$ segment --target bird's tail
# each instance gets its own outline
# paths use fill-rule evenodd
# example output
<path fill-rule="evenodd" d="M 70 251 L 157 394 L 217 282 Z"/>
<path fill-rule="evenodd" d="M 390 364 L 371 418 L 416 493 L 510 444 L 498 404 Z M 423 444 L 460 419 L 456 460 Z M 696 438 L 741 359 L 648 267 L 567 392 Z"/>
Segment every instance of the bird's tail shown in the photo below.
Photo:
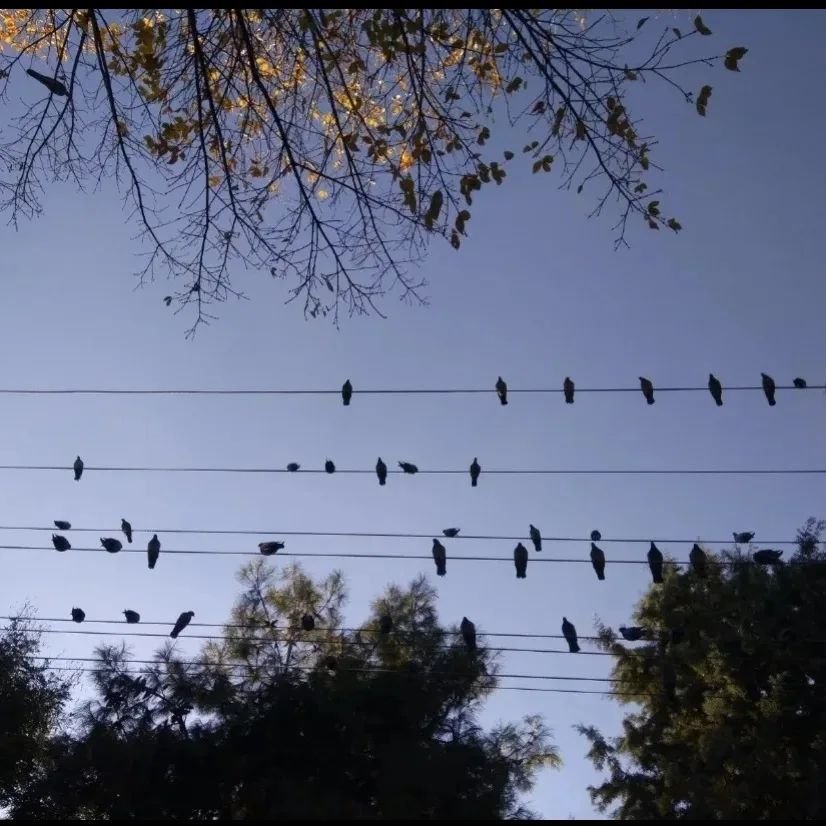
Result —
<path fill-rule="evenodd" d="M 471 483 L 472 487 L 476 487 L 477 485 L 477 479 L 472 479 Z"/>
<path fill-rule="evenodd" d="M 170 632 L 170 637 L 174 639 L 177 639 L 178 635 L 178 632 L 173 630 L 174 631 Z"/>
<path fill-rule="evenodd" d="M 157 560 L 151 559 L 149 560 L 148 561 L 148 568 L 150 569 L 154 569 Z"/>
<path fill-rule="evenodd" d="M 566 401 L 567 404 L 573 404 L 574 402 L 573 398 L 567 398 Z"/>
<path fill-rule="evenodd" d="M 601 571 L 597 573 L 598 579 L 598 580 L 603 581 L 605 580 L 605 576 L 604 572 Z"/>
<path fill-rule="evenodd" d="M 776 400 L 773 398 L 769 400 L 769 405 L 771 406 L 775 406 L 776 404 Z"/>
<path fill-rule="evenodd" d="M 653 583 L 656 584 L 663 584 L 663 579 L 662 574 L 661 572 L 657 572 L 652 575 Z"/>
<path fill-rule="evenodd" d="M 526 572 L 522 571 L 524 572 L 517 572 L 517 578 L 526 578 Z"/>
<path fill-rule="evenodd" d="M 574 642 L 569 644 L 570 653 L 578 653 L 580 652 L 580 648 L 577 642 Z"/>
<path fill-rule="evenodd" d="M 649 405 L 653 405 L 655 403 L 655 399 L 653 397 L 646 400 Z"/>
<path fill-rule="evenodd" d="M 350 404 L 350 400 L 348 399 L 344 399 L 343 401 L 343 405 L 345 406 L 349 406 Z"/>
<path fill-rule="evenodd" d="M 446 566 L 444 565 L 441 565 L 437 566 L 437 575 L 440 576 L 445 576 L 446 574 Z"/>
<path fill-rule="evenodd" d="M 382 479 L 384 478 L 380 479 L 379 480 L 380 487 L 386 485 L 386 479 Z"/>
<path fill-rule="evenodd" d="M 132 539 L 131 535 L 127 537 L 127 540 L 130 545 L 132 543 Z"/>

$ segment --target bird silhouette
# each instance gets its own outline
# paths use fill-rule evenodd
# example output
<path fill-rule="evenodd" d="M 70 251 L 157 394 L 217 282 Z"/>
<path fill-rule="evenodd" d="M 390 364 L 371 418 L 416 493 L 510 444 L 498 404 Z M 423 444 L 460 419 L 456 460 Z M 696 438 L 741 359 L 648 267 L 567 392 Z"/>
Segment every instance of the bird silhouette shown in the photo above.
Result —
<path fill-rule="evenodd" d="M 301 626 L 303 631 L 313 631 L 315 627 L 315 622 L 314 618 L 312 614 L 304 614 L 301 619 Z"/>
<path fill-rule="evenodd" d="M 470 467 L 471 484 L 473 488 L 477 486 L 479 476 L 481 471 L 481 467 L 478 462 L 478 459 L 475 457 Z"/>
<path fill-rule="evenodd" d="M 71 529 L 71 525 L 68 521 L 60 520 L 55 520 L 53 524 L 60 530 L 66 531 Z"/>
<path fill-rule="evenodd" d="M 575 385 L 573 381 L 568 377 L 566 377 L 563 384 L 563 388 L 565 400 L 566 404 L 574 404 Z"/>
<path fill-rule="evenodd" d="M 500 402 L 503 406 L 508 404 L 507 393 L 508 393 L 507 384 L 502 378 L 503 377 L 499 376 L 495 386 L 497 394 L 499 398 Z"/>
<path fill-rule="evenodd" d="M 57 551 L 64 552 L 70 550 L 71 548 L 70 542 L 64 537 L 60 535 L 54 534 L 52 536 L 52 541 L 54 546 Z"/>
<path fill-rule="evenodd" d="M 123 547 L 121 542 L 114 538 L 109 537 L 107 538 L 100 538 L 101 545 L 108 553 L 118 553 Z"/>
<path fill-rule="evenodd" d="M 121 525 L 121 529 L 127 539 L 127 542 L 131 544 L 132 542 L 132 527 L 130 523 L 126 520 L 122 519 Z"/>
<path fill-rule="evenodd" d="M 174 639 L 187 627 L 195 615 L 193 611 L 181 612 L 169 636 Z"/>
<path fill-rule="evenodd" d="M 761 373 L 762 383 L 762 387 L 765 395 L 770 406 L 775 406 L 776 402 L 775 397 L 776 386 L 774 381 L 771 377 L 764 373 Z"/>
<path fill-rule="evenodd" d="M 722 383 L 711 373 L 709 374 L 708 387 L 710 392 L 717 406 L 723 406 L 722 393 Z"/>
<path fill-rule="evenodd" d="M 71 616 L 72 620 L 76 623 L 82 623 L 86 617 L 85 613 L 82 609 L 78 608 L 71 608 Z"/>
<path fill-rule="evenodd" d="M 528 551 L 520 541 L 515 548 L 513 554 L 517 578 L 526 578 L 526 570 L 528 562 Z"/>
<path fill-rule="evenodd" d="M 476 641 L 476 629 L 475 624 L 466 617 L 463 617 L 460 625 L 460 629 L 465 646 L 471 652 L 476 651 L 477 646 Z"/>
<path fill-rule="evenodd" d="M 270 556 L 276 554 L 277 552 L 285 547 L 285 543 L 277 541 L 261 542 L 258 545 L 260 553 L 265 556 Z"/>
<path fill-rule="evenodd" d="M 602 537 L 600 530 L 592 530 L 590 536 L 591 541 L 596 542 L 600 541 Z"/>
<path fill-rule="evenodd" d="M 435 562 L 438 576 L 446 576 L 446 549 L 439 540 L 434 538 L 433 540 L 432 555 Z"/>
<path fill-rule="evenodd" d="M 763 565 L 774 565 L 780 563 L 780 559 L 783 554 L 782 550 L 761 549 L 753 553 L 753 559 L 755 563 Z"/>
<path fill-rule="evenodd" d="M 693 569 L 700 578 L 707 578 L 707 558 L 705 552 L 701 549 L 699 545 L 695 543 L 692 548 L 689 555 L 689 559 Z"/>
<path fill-rule="evenodd" d="M 805 379 L 798 377 L 793 380 L 793 386 L 797 389 L 807 389 L 807 383 Z"/>
<path fill-rule="evenodd" d="M 80 456 L 77 456 L 73 466 L 74 472 L 74 480 L 79 481 L 83 473 L 84 464 Z"/>
<path fill-rule="evenodd" d="M 619 626 L 619 632 L 625 640 L 634 642 L 646 639 L 647 633 L 645 629 L 639 626 L 632 626 L 628 627 L 624 626 Z"/>
<path fill-rule="evenodd" d="M 344 407 L 345 406 L 349 406 L 352 396 L 353 392 L 353 388 L 351 383 L 349 379 L 345 381 L 342 387 L 341 392 Z"/>
<path fill-rule="evenodd" d="M 592 541 L 590 555 L 593 567 L 599 581 L 605 580 L 605 557 L 604 552 L 596 545 Z"/>
<path fill-rule="evenodd" d="M 52 94 L 63 97 L 68 96 L 68 91 L 65 85 L 61 82 L 53 78 L 44 75 L 32 69 L 27 69 L 26 73 L 48 88 Z"/>
<path fill-rule="evenodd" d="M 746 544 L 750 543 L 755 536 L 755 532 L 733 532 L 733 535 L 735 544 Z"/>
<path fill-rule="evenodd" d="M 140 617 L 139 613 L 133 610 L 128 609 L 123 611 L 124 616 L 127 623 L 132 624 L 136 624 L 140 622 Z"/>
<path fill-rule="evenodd" d="M 376 472 L 380 486 L 386 485 L 387 473 L 387 466 L 379 456 L 376 466 Z"/>
<path fill-rule="evenodd" d="M 159 557 L 161 545 L 156 532 L 148 543 L 147 549 L 148 565 L 148 569 L 154 569 Z"/>
<path fill-rule="evenodd" d="M 392 616 L 388 614 L 385 614 L 379 617 L 379 629 L 380 633 L 386 635 L 392 632 L 394 625 Z"/>
<path fill-rule="evenodd" d="M 448 538 L 454 538 L 460 534 L 460 528 L 454 528 L 448 528 L 442 530 L 443 535 Z"/>
<path fill-rule="evenodd" d="M 567 620 L 567 618 L 563 616 L 563 620 L 561 629 L 564 637 L 568 645 L 570 653 L 578 653 L 580 649 L 578 642 L 575 626 Z"/>
<path fill-rule="evenodd" d="M 662 573 L 663 571 L 663 556 L 661 552 L 652 540 L 647 556 L 653 584 L 663 584 L 663 578 Z"/>
<path fill-rule="evenodd" d="M 536 551 L 538 552 L 542 550 L 542 542 L 541 533 L 539 529 L 535 526 L 533 524 L 529 524 L 529 535 L 532 542 Z"/>
<path fill-rule="evenodd" d="M 639 377 L 641 389 L 647 403 L 650 405 L 654 404 L 654 390 L 653 383 L 648 379 L 643 377 Z"/>
<path fill-rule="evenodd" d="M 331 460 L 327 459 L 325 463 L 325 471 L 329 474 L 333 474 L 336 470 L 335 464 Z"/>
<path fill-rule="evenodd" d="M 297 472 L 300 468 L 300 464 L 294 462 L 290 462 L 286 467 L 287 471 L 292 472 Z"/>
<path fill-rule="evenodd" d="M 418 472 L 418 467 L 414 464 L 407 462 L 401 461 L 397 463 L 405 474 L 414 474 Z"/>

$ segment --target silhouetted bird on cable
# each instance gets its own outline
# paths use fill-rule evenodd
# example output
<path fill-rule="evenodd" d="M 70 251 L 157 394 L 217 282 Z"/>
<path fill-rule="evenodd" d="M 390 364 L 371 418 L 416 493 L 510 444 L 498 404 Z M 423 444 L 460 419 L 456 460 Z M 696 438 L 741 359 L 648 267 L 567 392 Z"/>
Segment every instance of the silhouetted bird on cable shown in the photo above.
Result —
<path fill-rule="evenodd" d="M 590 554 L 592 565 L 600 581 L 605 580 L 605 562 L 606 562 L 604 553 L 597 545 L 592 542 Z"/>
<path fill-rule="evenodd" d="M 654 390 L 653 383 L 648 379 L 643 377 L 639 377 L 641 389 L 647 404 L 651 405 L 655 403 L 654 396 Z"/>
<path fill-rule="evenodd" d="M 85 613 L 82 609 L 78 608 L 71 608 L 71 616 L 72 620 L 76 623 L 82 623 L 85 619 Z"/>
<path fill-rule="evenodd" d="M 569 647 L 569 653 L 578 653 L 580 649 L 578 642 L 575 626 L 566 619 L 566 617 L 563 617 L 562 628 L 561 626 L 562 633 Z"/>
<path fill-rule="evenodd" d="M 797 389 L 807 389 L 807 383 L 805 379 L 798 377 L 793 380 L 793 386 Z"/>
<path fill-rule="evenodd" d="M 287 471 L 292 472 L 297 472 L 300 468 L 300 464 L 294 462 L 290 462 L 286 467 Z"/>
<path fill-rule="evenodd" d="M 126 537 L 128 543 L 132 544 L 132 527 L 130 523 L 126 520 L 122 518 L 121 527 L 122 531 Z"/>
<path fill-rule="evenodd" d="M 325 463 L 325 471 L 329 474 L 333 474 L 336 469 L 335 465 L 332 461 L 328 459 Z"/>
<path fill-rule="evenodd" d="M 476 628 L 474 623 L 464 616 L 460 624 L 460 628 L 464 643 L 468 651 L 474 652 L 477 646 L 476 641 Z"/>
<path fill-rule="evenodd" d="M 74 481 L 80 481 L 84 468 L 84 464 L 80 456 L 77 456 L 73 466 L 74 472 Z"/>
<path fill-rule="evenodd" d="M 763 565 L 773 565 L 777 564 L 781 561 L 780 559 L 783 554 L 782 550 L 761 549 L 753 553 L 753 558 L 755 563 Z"/>
<path fill-rule="evenodd" d="M 478 462 L 478 459 L 475 457 L 470 467 L 471 484 L 473 488 L 477 486 L 479 476 L 481 471 L 481 467 Z"/>
<path fill-rule="evenodd" d="M 446 576 L 446 549 L 439 540 L 434 538 L 433 540 L 432 555 L 435 562 L 438 576 Z"/>
<path fill-rule="evenodd" d="M 56 550 L 62 552 L 68 551 L 71 547 L 70 542 L 64 537 L 60 535 L 52 534 L 52 540 L 53 544 Z"/>
<path fill-rule="evenodd" d="M 156 533 L 149 542 L 147 547 L 148 565 L 149 569 L 154 569 L 155 566 L 158 560 L 161 548 L 161 544 Z"/>
<path fill-rule="evenodd" d="M 770 406 L 775 406 L 776 402 L 775 397 L 776 386 L 774 381 L 771 377 L 764 373 L 761 373 L 762 383 L 762 387 L 765 395 Z"/>
<path fill-rule="evenodd" d="M 652 578 L 653 584 L 663 584 L 663 555 L 657 547 L 654 542 L 651 542 L 647 556 Z"/>
<path fill-rule="evenodd" d="M 341 393 L 344 406 L 349 406 L 352 396 L 353 392 L 353 388 L 351 383 L 349 379 L 345 381 L 342 387 Z"/>
<path fill-rule="evenodd" d="M 705 552 L 701 549 L 699 545 L 695 543 L 692 548 L 689 555 L 689 559 L 693 569 L 700 578 L 707 578 L 707 558 Z"/>
<path fill-rule="evenodd" d="M 100 538 L 101 545 L 108 553 L 117 553 L 123 548 L 122 543 L 117 539 L 109 537 L 110 538 Z"/>
<path fill-rule="evenodd" d="M 495 386 L 497 394 L 501 404 L 503 406 L 508 404 L 508 400 L 507 396 L 508 392 L 507 383 L 499 376 Z"/>
<path fill-rule="evenodd" d="M 530 538 L 534 546 L 536 552 L 542 551 L 542 540 L 540 531 L 537 527 L 532 524 L 529 524 L 529 532 Z"/>
<path fill-rule="evenodd" d="M 130 624 L 135 624 L 140 622 L 140 616 L 138 612 L 128 609 L 123 611 L 125 618 L 126 622 Z"/>
<path fill-rule="evenodd" d="M 285 543 L 276 541 L 272 541 L 268 542 L 263 542 L 258 544 L 259 550 L 262 555 L 267 556 L 273 555 L 285 547 Z"/>
<path fill-rule="evenodd" d="M 405 474 L 414 474 L 418 472 L 418 467 L 414 464 L 407 462 L 402 461 L 398 462 L 399 466 Z"/>
<path fill-rule="evenodd" d="M 526 578 L 526 570 L 528 562 L 528 551 L 520 541 L 514 550 L 514 562 L 516 570 L 516 578 Z"/>
<path fill-rule="evenodd" d="M 179 617 L 170 633 L 170 637 L 174 639 L 187 627 L 195 615 L 193 611 L 188 611 L 180 614 Z"/>
<path fill-rule="evenodd" d="M 70 530 L 72 525 L 68 521 L 60 520 L 55 520 L 54 525 L 60 530 Z"/>
<path fill-rule="evenodd" d="M 723 406 L 722 393 L 722 387 L 721 383 L 713 374 L 709 374 L 708 388 L 717 406 Z"/>
<path fill-rule="evenodd" d="M 460 534 L 460 528 L 455 528 L 451 528 L 443 529 L 442 533 L 445 537 L 450 538 L 454 538 Z"/>
<path fill-rule="evenodd" d="M 569 404 L 574 404 L 575 385 L 573 381 L 567 376 L 564 381 L 563 387 L 565 402 Z"/>
<path fill-rule="evenodd" d="M 387 474 L 387 466 L 379 456 L 376 466 L 376 472 L 380 486 L 384 486 L 386 484 Z"/>

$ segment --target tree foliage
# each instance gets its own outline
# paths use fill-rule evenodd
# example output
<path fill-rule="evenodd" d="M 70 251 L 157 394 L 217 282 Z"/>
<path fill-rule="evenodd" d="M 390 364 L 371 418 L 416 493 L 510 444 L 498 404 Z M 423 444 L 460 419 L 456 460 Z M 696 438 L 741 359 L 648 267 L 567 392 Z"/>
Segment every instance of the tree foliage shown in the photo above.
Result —
<path fill-rule="evenodd" d="M 14 801 L 15 817 L 44 819 L 109 818 L 255 819 L 432 818 L 495 819 L 530 815 L 518 802 L 539 768 L 559 762 L 542 721 L 532 717 L 484 731 L 476 720 L 480 704 L 495 684 L 495 660 L 482 648 L 471 654 L 437 623 L 434 590 L 420 577 L 407 588 L 389 587 L 361 628 L 341 630 L 346 591 L 340 573 L 316 583 L 295 565 L 278 576 L 260 559 L 242 570 L 243 590 L 221 640 L 206 645 L 196 660 L 181 660 L 172 645 L 158 652 L 153 663 L 137 673 L 124 647 L 104 647 L 95 680 L 96 696 L 84 708 L 76 731 L 54 739 L 47 767 Z M 314 630 L 305 630 L 300 622 L 305 615 L 314 616 Z M 379 630 L 384 615 L 392 616 L 392 630 Z"/>
<path fill-rule="evenodd" d="M 667 574 L 663 586 L 652 586 L 639 604 L 635 619 L 651 637 L 644 645 L 632 648 L 616 641 L 608 629 L 602 629 L 605 646 L 614 653 L 616 686 L 628 708 L 620 737 L 607 737 L 592 727 L 580 727 L 591 743 L 590 758 L 607 778 L 590 792 L 596 805 L 622 819 L 823 819 L 826 815 L 823 779 L 826 775 L 826 615 L 823 610 L 826 587 L 826 552 L 819 540 L 826 523 L 810 520 L 798 535 L 798 549 L 785 564 L 762 568 L 741 552 L 724 552 L 718 558 L 710 555 L 707 580 L 691 572 Z"/>
<path fill-rule="evenodd" d="M 288 280 L 290 294 L 311 316 L 377 310 L 376 299 L 389 290 L 418 301 L 422 284 L 406 265 L 420 257 L 429 238 L 438 234 L 458 249 L 468 231 L 474 199 L 481 190 L 502 185 L 513 164 L 529 165 L 534 173 L 557 172 L 556 180 L 592 194 L 595 214 L 609 202 L 618 206 L 617 239 L 623 241 L 629 216 L 640 216 L 650 228 L 680 230 L 680 222 L 663 208 L 650 174 L 656 167 L 656 138 L 644 132 L 642 109 L 657 84 L 681 96 L 705 117 L 713 87 L 689 90 L 681 84 L 694 63 L 737 70 L 746 48 L 707 52 L 702 41 L 712 33 L 699 16 L 685 29 L 619 19 L 612 14 L 559 9 L 134 9 L 128 10 L 0 9 L 2 91 L 36 89 L 46 94 L 8 122 L 0 140 L 2 204 L 16 218 L 39 213 L 44 186 L 54 178 L 84 187 L 114 177 L 149 241 L 144 279 L 163 271 L 179 277 L 179 288 L 166 302 L 196 306 L 196 323 L 207 318 L 206 305 L 238 292 L 229 275 L 234 261 Z M 40 84 L 23 74 L 23 64 L 40 68 Z"/>

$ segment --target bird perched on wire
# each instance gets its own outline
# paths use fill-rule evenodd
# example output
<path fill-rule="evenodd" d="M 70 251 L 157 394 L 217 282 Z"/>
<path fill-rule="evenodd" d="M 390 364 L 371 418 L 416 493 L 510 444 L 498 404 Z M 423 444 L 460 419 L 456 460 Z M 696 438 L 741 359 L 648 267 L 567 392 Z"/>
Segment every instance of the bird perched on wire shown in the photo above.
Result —
<path fill-rule="evenodd" d="M 343 405 L 349 407 L 353 392 L 353 388 L 351 383 L 349 379 L 345 381 L 342 387 L 341 392 Z"/>
<path fill-rule="evenodd" d="M 121 542 L 114 538 L 109 537 L 107 538 L 100 538 L 101 545 L 108 553 L 118 553 L 123 547 Z"/>
<path fill-rule="evenodd" d="M 606 561 L 604 552 L 595 544 L 592 541 L 590 554 L 592 565 L 599 581 L 605 580 L 605 573 L 604 575 Z"/>
<path fill-rule="evenodd" d="M 507 396 L 508 392 L 507 384 L 499 375 L 495 387 L 500 402 L 503 406 L 508 404 Z"/>
<path fill-rule="evenodd" d="M 325 463 L 325 471 L 329 474 L 333 474 L 336 470 L 335 463 L 331 460 L 327 459 Z"/>
<path fill-rule="evenodd" d="M 775 406 L 776 402 L 775 397 L 776 386 L 774 381 L 771 377 L 764 373 L 761 373 L 762 387 L 765 395 L 770 406 Z"/>
<path fill-rule="evenodd" d="M 74 480 L 79 481 L 83 473 L 84 468 L 84 464 L 80 456 L 77 457 L 73 465 L 74 475 Z"/>
<path fill-rule="evenodd" d="M 128 543 L 132 544 L 132 527 L 130 523 L 126 520 L 122 518 L 121 527 L 122 531 L 126 537 Z"/>
<path fill-rule="evenodd" d="M 154 533 L 152 538 L 148 543 L 147 549 L 148 565 L 148 569 L 154 569 L 160 554 L 161 544 L 156 533 Z"/>
<path fill-rule="evenodd" d="M 290 472 L 297 472 L 300 468 L 300 464 L 294 462 L 290 462 L 292 463 L 287 464 L 286 469 Z"/>
<path fill-rule="evenodd" d="M 793 386 L 797 389 L 807 389 L 807 384 L 806 380 L 800 377 L 798 377 L 793 380 Z"/>
<path fill-rule="evenodd" d="M 394 625 L 393 617 L 389 614 L 385 614 L 379 617 L 379 630 L 381 634 L 386 635 L 392 632 Z"/>
<path fill-rule="evenodd" d="M 755 532 L 733 532 L 733 535 L 735 544 L 746 544 L 750 543 L 755 536 Z"/>
<path fill-rule="evenodd" d="M 52 541 L 54 546 L 57 551 L 64 552 L 70 550 L 71 548 L 70 542 L 64 537 L 57 534 L 52 534 Z"/>
<path fill-rule="evenodd" d="M 708 387 L 710 392 L 717 406 L 723 406 L 722 393 L 722 383 L 711 373 L 709 374 Z"/>
<path fill-rule="evenodd" d="M 304 614 L 301 619 L 301 626 L 303 631 L 309 632 L 314 630 L 315 626 L 315 622 L 314 618 L 312 614 Z"/>
<path fill-rule="evenodd" d="M 591 541 L 596 542 L 600 541 L 602 537 L 600 530 L 592 530 L 590 536 Z"/>
<path fill-rule="evenodd" d="M 782 550 L 761 549 L 753 553 L 753 559 L 757 564 L 766 565 L 774 565 L 780 563 L 783 552 Z"/>
<path fill-rule="evenodd" d="M 68 91 L 65 85 L 61 82 L 53 78 L 44 75 L 32 69 L 27 69 L 26 73 L 48 88 L 51 93 L 58 96 L 64 97 L 68 96 Z"/>
<path fill-rule="evenodd" d="M 195 615 L 193 611 L 188 611 L 180 614 L 170 634 L 171 638 L 176 639 L 181 632 L 187 627 Z"/>
<path fill-rule="evenodd" d="M 386 485 L 387 473 L 387 466 L 379 456 L 376 466 L 376 473 L 380 486 Z"/>
<path fill-rule="evenodd" d="M 132 624 L 136 624 L 140 622 L 140 617 L 139 613 L 133 610 L 128 609 L 123 611 L 124 616 L 127 623 Z"/>
<path fill-rule="evenodd" d="M 654 387 L 652 382 L 648 379 L 643 377 L 639 377 L 641 390 L 648 405 L 651 405 L 655 403 L 654 396 Z"/>
<path fill-rule="evenodd" d="M 517 578 L 526 578 L 526 570 L 528 562 L 528 551 L 520 541 L 515 548 L 513 554 Z"/>
<path fill-rule="evenodd" d="M 568 377 L 566 377 L 563 384 L 563 388 L 565 400 L 566 404 L 574 404 L 575 385 L 573 381 Z"/>
<path fill-rule="evenodd" d="M 476 639 L 476 629 L 475 624 L 466 617 L 463 617 L 460 625 L 460 629 L 465 646 L 471 652 L 476 651 L 477 646 Z"/>
<path fill-rule="evenodd" d="M 705 552 L 701 549 L 699 545 L 695 543 L 692 548 L 689 555 L 689 559 L 693 569 L 700 578 L 707 578 L 707 558 Z"/>
<path fill-rule="evenodd" d="M 469 469 L 471 478 L 471 484 L 473 488 L 477 486 L 479 476 L 481 471 L 481 467 L 478 462 L 478 459 L 475 457 Z"/>
<path fill-rule="evenodd" d="M 66 531 L 71 529 L 71 523 L 67 521 L 61 520 L 55 520 L 53 524 L 60 530 Z"/>
<path fill-rule="evenodd" d="M 76 623 L 82 623 L 85 619 L 85 612 L 81 609 L 76 607 L 71 609 L 71 616 L 72 620 Z"/>
<path fill-rule="evenodd" d="M 438 576 L 446 576 L 446 549 L 439 540 L 434 538 L 433 540 L 432 555 L 435 562 Z"/>
<path fill-rule="evenodd" d="M 633 626 L 629 627 L 623 626 L 619 626 L 619 632 L 626 641 L 639 641 L 647 638 L 647 633 L 645 629 L 639 626 Z"/>
<path fill-rule="evenodd" d="M 580 649 L 578 642 L 575 626 L 567 620 L 567 618 L 563 616 L 563 620 L 561 629 L 564 637 L 568 645 L 570 653 L 578 653 Z"/>
<path fill-rule="evenodd" d="M 529 535 L 532 542 L 536 551 L 538 552 L 542 550 L 542 540 L 540 531 L 537 527 L 532 524 L 529 524 Z"/>
<path fill-rule="evenodd" d="M 405 474 L 414 474 L 418 472 L 418 467 L 414 464 L 407 462 L 401 461 L 397 463 Z"/>
<path fill-rule="evenodd" d="M 663 584 L 663 579 L 662 573 L 663 571 L 663 556 L 661 552 L 652 540 L 647 556 L 652 577 L 653 584 Z"/>
<path fill-rule="evenodd" d="M 448 538 L 454 538 L 460 534 L 460 528 L 453 527 L 455 528 L 448 528 L 442 530 L 443 535 Z"/>
<path fill-rule="evenodd" d="M 261 542 L 258 545 L 260 553 L 265 556 L 270 556 L 276 554 L 277 552 L 285 547 L 285 543 L 277 541 Z"/>

